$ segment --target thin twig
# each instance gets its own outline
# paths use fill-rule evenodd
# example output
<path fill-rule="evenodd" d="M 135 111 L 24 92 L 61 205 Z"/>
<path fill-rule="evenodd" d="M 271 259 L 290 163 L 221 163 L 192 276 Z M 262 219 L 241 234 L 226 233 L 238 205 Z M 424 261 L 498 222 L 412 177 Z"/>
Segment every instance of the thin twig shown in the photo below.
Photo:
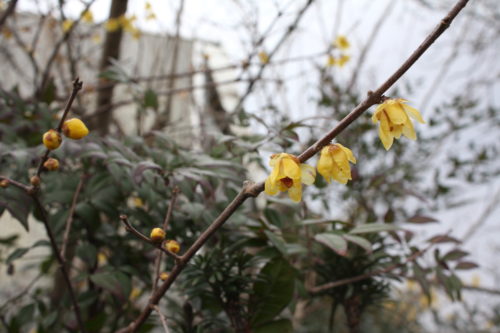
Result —
<path fill-rule="evenodd" d="M 242 106 L 246 99 L 251 93 L 256 82 L 260 80 L 269 62 L 272 58 L 278 51 L 288 38 L 297 28 L 299 23 L 303 16 L 314 0 L 308 0 L 305 5 L 301 8 L 292 24 L 291 24 L 278 42 L 273 49 L 268 55 L 268 62 L 262 63 L 258 72 L 255 76 L 251 78 L 246 90 L 244 94 L 239 99 L 234 111 L 238 111 Z"/>
<path fill-rule="evenodd" d="M 62 116 L 56 129 L 59 134 L 61 134 L 63 124 L 66 118 L 68 113 L 70 110 L 74 100 L 79 91 L 81 90 L 83 85 L 82 80 L 81 82 L 78 77 L 73 81 L 73 88 L 70 96 L 67 102 Z M 41 159 L 35 175 L 39 177 L 43 169 L 43 163 L 47 160 L 50 153 L 50 149 L 47 149 Z"/>
<path fill-rule="evenodd" d="M 43 275 L 42 273 L 39 273 L 21 292 L 5 301 L 0 307 L 0 313 L 4 313 L 6 307 L 12 305 L 9 303 L 12 303 L 16 301 L 21 298 L 29 292 L 29 291 L 34 285 Z"/>
<path fill-rule="evenodd" d="M 152 308 L 157 312 L 159 316 L 164 329 L 165 333 L 169 333 L 169 331 L 166 319 L 162 312 L 160 310 L 158 306 L 159 305 L 152 305 Z"/>
<path fill-rule="evenodd" d="M 382 275 L 390 272 L 409 263 L 414 261 L 425 254 L 429 250 L 441 239 L 448 236 L 446 235 L 439 237 L 432 242 L 425 248 L 423 250 L 417 251 L 407 258 L 402 262 L 394 264 L 385 268 L 377 270 L 356 276 L 335 281 L 331 282 L 321 285 L 309 288 L 309 292 L 312 294 L 317 294 L 323 291 L 360 281 L 376 276 Z"/>
<path fill-rule="evenodd" d="M 15 186 L 16 187 L 26 192 L 29 192 L 31 188 L 31 187 L 22 183 L 16 181 L 7 177 L 3 176 L 0 175 L 0 181 L 4 180 L 8 181 L 9 185 Z"/>
<path fill-rule="evenodd" d="M 300 162 L 304 162 L 314 155 L 340 133 L 349 125 L 366 111 L 370 107 L 380 101 L 384 93 L 400 78 L 405 74 L 420 57 L 450 25 L 455 18 L 470 0 L 459 0 L 446 16 L 445 16 L 437 26 L 426 38 L 422 43 L 410 56 L 377 90 L 369 93 L 367 98 L 362 102 L 344 118 L 333 129 L 302 153 L 299 157 Z M 149 316 L 152 310 L 151 305 L 157 304 L 173 283 L 189 261 L 204 244 L 249 197 L 255 197 L 264 190 L 264 183 L 252 184 L 245 182 L 243 188 L 239 193 L 186 252 L 181 259 L 174 267 L 166 281 L 153 293 L 148 305 L 144 307 L 138 318 L 133 321 L 127 326 L 118 331 L 119 333 L 134 332 L 144 323 Z"/>
<path fill-rule="evenodd" d="M 79 327 L 81 332 L 86 332 L 83 322 L 79 305 L 77 301 L 75 293 L 70 280 L 68 272 L 66 267 L 64 258 L 62 257 L 48 220 L 48 216 L 47 212 L 40 201 L 37 192 L 31 194 L 36 207 L 40 214 L 40 217 L 43 223 L 50 241 L 53 253 L 57 260 L 59 264 L 59 268 L 62 274 L 69 293 Z"/>
<path fill-rule="evenodd" d="M 165 232 L 167 232 L 168 226 L 170 222 L 173 212 L 173 208 L 175 205 L 179 191 L 179 189 L 176 185 L 172 191 L 172 195 L 171 200 L 166 213 L 163 225 L 162 227 Z M 157 255 L 155 259 L 155 266 L 153 280 L 153 286 L 152 290 L 155 290 L 157 286 L 159 278 L 161 262 L 162 258 L 162 251 L 158 251 Z"/>
<path fill-rule="evenodd" d="M 74 218 L 74 212 L 75 210 L 78 197 L 82 189 L 84 181 L 86 180 L 86 174 L 82 174 L 73 197 L 71 205 L 66 223 L 63 239 L 62 247 L 61 251 L 61 255 L 64 259 L 66 252 L 67 244 L 69 240 L 69 236 L 71 228 Z"/>
<path fill-rule="evenodd" d="M 182 261 L 180 260 L 183 258 L 173 253 L 164 248 L 163 243 L 157 243 L 153 242 L 150 238 L 146 236 L 133 227 L 128 220 L 127 216 L 122 214 L 121 216 L 120 214 L 120 219 L 124 225 L 127 231 L 143 241 L 157 248 L 162 251 L 162 252 L 175 259 L 176 262 Z"/>
<path fill-rule="evenodd" d="M 5 10 L 0 18 L 0 30 L 2 29 L 8 17 L 13 13 L 14 13 L 18 0 L 11 0 L 6 10 Z"/>

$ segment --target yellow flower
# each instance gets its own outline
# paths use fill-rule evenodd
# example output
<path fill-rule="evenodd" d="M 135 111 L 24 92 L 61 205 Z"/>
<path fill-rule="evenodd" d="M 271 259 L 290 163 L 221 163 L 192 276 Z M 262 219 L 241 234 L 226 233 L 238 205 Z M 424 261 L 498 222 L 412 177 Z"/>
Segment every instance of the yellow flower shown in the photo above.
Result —
<path fill-rule="evenodd" d="M 150 234 L 150 238 L 153 242 L 158 243 L 162 242 L 165 238 L 166 234 L 164 230 L 160 228 L 153 228 Z"/>
<path fill-rule="evenodd" d="M 87 10 L 82 13 L 82 21 L 86 23 L 93 23 L 94 21 L 93 15 L 91 11 Z"/>
<path fill-rule="evenodd" d="M 49 158 L 44 162 L 43 166 L 49 171 L 54 171 L 58 169 L 59 167 L 59 162 L 57 159 L 53 158 Z"/>
<path fill-rule="evenodd" d="M 164 246 L 168 251 L 174 253 L 178 253 L 180 249 L 180 245 L 177 241 L 173 240 L 168 240 Z"/>
<path fill-rule="evenodd" d="M 68 19 L 63 21 L 62 26 L 63 32 L 65 32 L 65 33 L 69 31 L 72 27 L 74 23 L 74 21 Z"/>
<path fill-rule="evenodd" d="M 259 60 L 262 62 L 260 63 L 267 64 L 269 61 L 269 55 L 264 51 L 260 51 L 258 54 Z"/>
<path fill-rule="evenodd" d="M 66 120 L 62 126 L 62 130 L 65 136 L 76 140 L 82 139 L 84 137 L 88 135 L 89 131 L 85 124 L 79 119 L 75 118 L 71 118 L 73 119 Z"/>
<path fill-rule="evenodd" d="M 52 129 L 50 129 L 50 130 L 43 134 L 43 143 L 49 150 L 53 150 L 58 148 L 62 142 L 62 138 L 60 134 L 56 131 Z"/>
<path fill-rule="evenodd" d="M 398 98 L 396 99 L 387 99 L 377 107 L 372 117 L 372 121 L 375 123 L 380 122 L 379 133 L 380 138 L 386 150 L 389 150 L 393 143 L 394 138 L 399 139 L 402 134 L 412 140 L 416 140 L 416 134 L 410 116 L 421 123 L 425 123 L 418 110 L 405 104 L 408 101 Z"/>
<path fill-rule="evenodd" d="M 342 67 L 350 60 L 350 56 L 345 54 L 343 54 L 339 57 L 335 57 L 331 55 L 328 56 L 327 65 L 328 67 L 337 66 Z"/>
<path fill-rule="evenodd" d="M 269 195 L 276 195 L 279 191 L 283 192 L 288 191 L 289 196 L 293 201 L 298 202 L 301 200 L 302 192 L 302 183 L 309 185 L 313 184 L 315 179 L 316 173 L 315 169 L 311 166 L 306 164 L 301 164 L 297 157 L 293 155 L 285 153 L 271 155 L 270 166 L 274 168 L 265 182 L 265 193 Z"/>
<path fill-rule="evenodd" d="M 116 31 L 121 28 L 120 21 L 116 18 L 111 18 L 106 22 L 105 27 L 105 29 L 110 32 L 112 32 Z"/>
<path fill-rule="evenodd" d="M 159 277 L 162 281 L 166 281 L 169 276 L 170 275 L 166 272 L 161 272 L 163 273 L 160 273 Z"/>
<path fill-rule="evenodd" d="M 346 184 L 348 180 L 352 180 L 349 162 L 356 163 L 356 159 L 351 150 L 338 143 L 325 146 L 321 151 L 320 159 L 319 159 L 317 167 L 318 171 L 325 179 L 329 184 L 332 178 L 336 181 L 342 184 Z"/>
<path fill-rule="evenodd" d="M 342 50 L 346 50 L 350 48 L 350 44 L 347 38 L 343 35 L 339 35 L 334 42 L 334 46 Z"/>

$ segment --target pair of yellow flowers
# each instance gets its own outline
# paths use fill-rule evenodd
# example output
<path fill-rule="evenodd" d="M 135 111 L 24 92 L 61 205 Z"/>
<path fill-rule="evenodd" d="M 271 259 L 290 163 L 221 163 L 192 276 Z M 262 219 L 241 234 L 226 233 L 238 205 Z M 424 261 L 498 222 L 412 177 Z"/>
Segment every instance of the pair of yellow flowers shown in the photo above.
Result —
<path fill-rule="evenodd" d="M 279 192 L 288 191 L 289 197 L 296 202 L 300 201 L 302 196 L 302 184 L 311 185 L 315 182 L 316 172 L 314 167 L 301 163 L 296 156 L 285 153 L 271 155 L 270 165 L 273 169 L 265 182 L 265 193 L 269 195 L 275 195 Z M 402 134 L 413 141 L 417 138 L 410 116 L 421 123 L 425 123 L 421 116 L 419 111 L 405 104 L 406 100 L 402 99 L 387 99 L 378 106 L 372 117 L 374 123 L 380 122 L 379 136 L 386 150 L 392 146 L 394 138 L 399 139 Z M 350 149 L 338 143 L 326 145 L 322 148 L 317 167 L 318 171 L 329 184 L 332 179 L 342 184 L 346 184 L 348 180 L 352 179 L 349 162 L 356 164 L 356 158 Z"/>

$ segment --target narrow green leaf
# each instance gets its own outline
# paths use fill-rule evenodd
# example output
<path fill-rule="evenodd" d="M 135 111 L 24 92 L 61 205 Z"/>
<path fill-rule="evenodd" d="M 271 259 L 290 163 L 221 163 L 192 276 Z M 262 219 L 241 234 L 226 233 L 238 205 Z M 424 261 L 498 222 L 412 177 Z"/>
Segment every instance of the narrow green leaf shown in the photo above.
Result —
<path fill-rule="evenodd" d="M 324 233 L 322 234 L 318 234 L 315 236 L 315 240 L 330 248 L 338 254 L 344 257 L 347 253 L 347 241 L 341 236 L 335 234 L 329 233 Z"/>
<path fill-rule="evenodd" d="M 359 246 L 366 250 L 369 253 L 373 252 L 372 251 L 372 246 L 370 242 L 366 239 L 358 236 L 348 235 L 350 234 L 345 234 L 341 236 L 346 239 L 346 240 Z"/>
<path fill-rule="evenodd" d="M 268 230 L 265 230 L 264 232 L 265 234 L 271 242 L 283 255 L 287 255 L 287 252 L 286 243 L 283 239 L 272 232 Z"/>
<path fill-rule="evenodd" d="M 295 271 L 285 259 L 281 258 L 275 258 L 267 263 L 260 272 L 259 279 L 254 285 L 252 297 L 250 301 L 250 310 L 253 315 L 251 321 L 253 327 L 261 325 L 270 321 L 282 312 L 285 307 L 289 304 L 292 299 L 295 286 Z"/>
<path fill-rule="evenodd" d="M 349 234 L 354 234 L 371 233 L 375 233 L 400 230 L 401 229 L 391 224 L 373 223 L 368 223 L 370 224 L 366 224 L 356 227 L 349 232 Z"/>

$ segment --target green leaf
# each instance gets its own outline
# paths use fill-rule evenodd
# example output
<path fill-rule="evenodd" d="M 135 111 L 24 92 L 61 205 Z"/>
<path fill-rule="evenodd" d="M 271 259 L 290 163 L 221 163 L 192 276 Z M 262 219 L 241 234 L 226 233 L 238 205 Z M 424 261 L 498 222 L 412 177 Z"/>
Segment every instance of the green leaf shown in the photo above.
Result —
<path fill-rule="evenodd" d="M 463 262 L 459 262 L 455 267 L 456 270 L 467 270 L 474 269 L 478 267 L 479 267 L 476 263 L 467 261 L 461 261 Z"/>
<path fill-rule="evenodd" d="M 358 236 L 348 235 L 350 234 L 345 234 L 341 236 L 346 239 L 346 240 L 359 246 L 366 250 L 369 253 L 373 252 L 372 251 L 372 246 L 370 242 L 366 239 Z"/>
<path fill-rule="evenodd" d="M 145 91 L 144 96 L 144 107 L 149 107 L 155 109 L 159 108 L 158 107 L 158 98 L 156 92 L 150 89 L 149 89 Z"/>
<path fill-rule="evenodd" d="M 347 253 L 347 241 L 341 236 L 335 234 L 329 233 L 324 233 L 322 234 L 318 234 L 314 237 L 316 241 L 317 241 L 330 248 L 338 254 L 344 257 Z"/>
<path fill-rule="evenodd" d="M 95 284 L 110 292 L 123 300 L 127 300 L 130 293 L 131 287 L 131 282 L 129 277 L 123 273 L 117 270 L 101 272 L 92 275 L 90 278 Z"/>
<path fill-rule="evenodd" d="M 79 245 L 76 250 L 76 255 L 81 258 L 84 263 L 88 265 L 88 267 L 94 267 L 94 266 L 96 262 L 97 254 L 97 250 L 95 246 L 89 243 L 86 242 Z"/>
<path fill-rule="evenodd" d="M 408 219 L 408 222 L 413 223 L 419 224 L 434 223 L 438 222 L 439 221 L 431 217 L 417 215 Z"/>
<path fill-rule="evenodd" d="M 443 256 L 442 260 L 447 261 L 452 261 L 459 260 L 468 255 L 469 255 L 469 253 L 458 249 L 454 249 L 456 250 L 452 250 Z"/>
<path fill-rule="evenodd" d="M 279 320 L 273 321 L 260 326 L 253 329 L 252 332 L 257 333 L 289 333 L 293 332 L 293 327 L 291 321 L 287 319 L 281 319 Z"/>
<path fill-rule="evenodd" d="M 276 210 L 269 208 L 265 208 L 264 211 L 264 215 L 269 222 L 279 228 L 281 228 L 283 227 L 283 223 L 280 215 Z"/>
<path fill-rule="evenodd" d="M 27 252 L 33 248 L 41 246 L 48 246 L 51 244 L 46 240 L 40 240 L 36 242 L 30 247 L 22 248 L 18 248 L 13 251 L 9 256 L 6 261 L 7 266 L 15 260 L 20 258 L 26 254 Z"/>
<path fill-rule="evenodd" d="M 270 321 L 282 312 L 285 307 L 289 304 L 292 299 L 295 285 L 295 271 L 285 259 L 281 258 L 275 258 L 267 263 L 260 272 L 259 277 L 259 281 L 255 282 L 250 306 L 252 315 L 251 324 L 255 327 Z"/>
<path fill-rule="evenodd" d="M 391 224 L 373 223 L 368 223 L 370 224 L 365 224 L 354 228 L 348 233 L 350 234 L 354 234 L 371 233 L 375 233 L 400 230 L 401 229 Z"/>
<path fill-rule="evenodd" d="M 271 242 L 283 255 L 287 255 L 287 253 L 286 242 L 280 237 L 276 235 L 272 232 L 268 230 L 265 230 L 264 232 L 265 234 Z"/>

